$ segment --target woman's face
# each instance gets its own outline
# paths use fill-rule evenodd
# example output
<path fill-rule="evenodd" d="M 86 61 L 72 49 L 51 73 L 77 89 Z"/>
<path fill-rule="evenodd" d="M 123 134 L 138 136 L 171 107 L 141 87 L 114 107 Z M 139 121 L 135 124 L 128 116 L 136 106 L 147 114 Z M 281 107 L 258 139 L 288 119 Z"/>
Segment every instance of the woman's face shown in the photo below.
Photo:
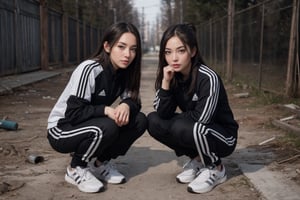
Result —
<path fill-rule="evenodd" d="M 105 42 L 104 46 L 105 52 L 109 53 L 111 62 L 115 70 L 116 69 L 124 69 L 128 67 L 134 59 L 136 55 L 137 43 L 136 38 L 133 33 L 127 32 L 123 34 L 122 34 L 118 41 L 111 48 L 107 42 Z"/>
<path fill-rule="evenodd" d="M 191 59 L 195 54 L 195 52 L 191 52 L 191 49 L 187 46 L 185 46 L 182 42 L 177 36 L 173 36 L 167 41 L 165 49 L 165 57 L 167 64 L 173 68 L 175 72 L 179 72 L 183 74 L 185 78 L 186 77 L 188 76 L 190 71 L 191 65 Z"/>

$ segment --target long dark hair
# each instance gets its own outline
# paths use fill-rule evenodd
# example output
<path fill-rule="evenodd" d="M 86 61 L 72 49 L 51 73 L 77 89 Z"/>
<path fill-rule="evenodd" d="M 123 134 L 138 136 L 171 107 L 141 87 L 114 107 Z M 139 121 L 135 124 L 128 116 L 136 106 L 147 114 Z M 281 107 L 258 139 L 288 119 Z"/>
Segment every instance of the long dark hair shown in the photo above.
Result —
<path fill-rule="evenodd" d="M 110 59 L 109 54 L 104 49 L 104 43 L 106 42 L 112 47 L 115 45 L 123 34 L 129 32 L 135 36 L 137 44 L 136 49 L 136 55 L 134 59 L 131 63 L 126 69 L 122 70 L 123 75 L 122 75 L 125 82 L 125 86 L 128 90 L 132 92 L 131 97 L 136 101 L 139 97 L 140 82 L 141 74 L 141 59 L 142 55 L 141 40 L 140 35 L 137 28 L 133 24 L 125 22 L 120 22 L 110 26 L 105 32 L 101 41 L 99 49 L 93 57 L 93 59 L 97 60 L 102 66 L 104 68 L 110 65 Z"/>
<path fill-rule="evenodd" d="M 169 39 L 175 36 L 179 38 L 185 46 L 190 48 L 191 50 L 195 49 L 196 52 L 194 57 L 191 58 L 192 68 L 190 73 L 191 73 L 192 78 L 190 86 L 188 90 L 188 94 L 189 93 L 193 92 L 195 85 L 198 66 L 205 63 L 204 62 L 199 51 L 198 44 L 196 36 L 196 29 L 194 25 L 185 23 L 184 24 L 180 24 L 172 25 L 171 26 L 167 28 L 162 37 L 160 45 L 159 57 L 159 61 L 157 71 L 157 76 L 155 84 L 155 89 L 158 90 L 161 86 L 162 81 L 163 77 L 163 68 L 168 65 L 166 60 L 165 57 L 165 51 L 166 45 Z M 171 88 L 177 87 L 176 86 L 178 82 L 175 75 L 171 82 Z"/>

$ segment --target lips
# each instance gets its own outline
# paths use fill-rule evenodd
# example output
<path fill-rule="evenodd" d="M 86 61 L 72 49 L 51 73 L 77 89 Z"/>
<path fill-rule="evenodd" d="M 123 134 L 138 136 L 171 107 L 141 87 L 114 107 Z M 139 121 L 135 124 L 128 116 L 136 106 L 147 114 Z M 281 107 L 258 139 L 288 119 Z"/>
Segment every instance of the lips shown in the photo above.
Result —
<path fill-rule="evenodd" d="M 129 63 L 129 61 L 127 60 L 121 60 L 121 63 L 125 65 L 128 65 Z"/>
<path fill-rule="evenodd" d="M 180 66 L 180 64 L 172 64 L 172 67 L 175 68 L 179 68 Z"/>

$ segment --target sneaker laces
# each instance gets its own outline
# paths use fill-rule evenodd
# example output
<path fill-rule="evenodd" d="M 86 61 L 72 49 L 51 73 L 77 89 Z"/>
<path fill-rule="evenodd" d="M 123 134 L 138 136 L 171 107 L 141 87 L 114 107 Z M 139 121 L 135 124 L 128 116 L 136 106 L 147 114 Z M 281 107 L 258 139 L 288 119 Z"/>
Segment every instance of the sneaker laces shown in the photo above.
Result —
<path fill-rule="evenodd" d="M 91 179 L 92 176 L 89 172 L 89 168 L 80 168 L 80 170 L 76 170 L 76 174 L 77 172 L 79 176 L 79 180 L 78 182 L 80 183 L 87 180 Z"/>
<path fill-rule="evenodd" d="M 210 165 L 212 166 L 208 166 L 204 168 L 202 168 L 197 172 L 196 176 L 197 176 L 203 172 L 204 171 L 208 170 L 209 171 L 209 175 L 211 178 L 211 176 L 215 177 L 219 174 L 217 173 L 222 173 L 223 170 L 223 166 L 222 165 L 222 170 L 220 171 L 219 172 L 216 168 L 216 166 Z"/>
<path fill-rule="evenodd" d="M 196 177 L 197 176 L 203 172 L 203 171 L 208 170 L 210 171 L 210 169 L 205 167 L 206 168 L 202 168 L 196 173 Z"/>

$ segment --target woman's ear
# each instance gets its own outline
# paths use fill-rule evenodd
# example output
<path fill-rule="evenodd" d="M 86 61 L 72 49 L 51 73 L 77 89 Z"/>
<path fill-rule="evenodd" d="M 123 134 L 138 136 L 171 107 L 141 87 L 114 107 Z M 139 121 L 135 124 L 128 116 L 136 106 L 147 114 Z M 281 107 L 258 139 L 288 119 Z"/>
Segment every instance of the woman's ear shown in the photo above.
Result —
<path fill-rule="evenodd" d="M 110 53 L 110 46 L 106 40 L 103 45 L 104 49 L 107 53 Z"/>
<path fill-rule="evenodd" d="M 194 57 L 196 55 L 197 49 L 194 47 L 191 52 L 191 57 Z"/>

